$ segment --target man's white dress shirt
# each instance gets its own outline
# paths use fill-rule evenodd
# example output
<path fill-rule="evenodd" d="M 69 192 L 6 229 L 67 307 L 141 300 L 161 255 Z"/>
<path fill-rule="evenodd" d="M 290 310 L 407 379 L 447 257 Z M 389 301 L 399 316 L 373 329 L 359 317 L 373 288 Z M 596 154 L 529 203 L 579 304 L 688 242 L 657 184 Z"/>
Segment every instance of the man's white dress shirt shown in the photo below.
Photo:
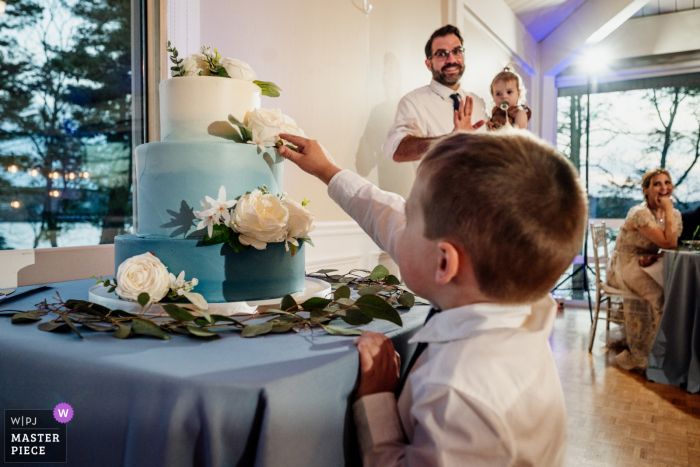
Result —
<path fill-rule="evenodd" d="M 460 101 L 464 100 L 465 96 L 470 96 L 473 100 L 472 125 L 483 119 L 485 123 L 488 118 L 483 99 L 472 93 L 467 93 L 461 86 L 456 92 L 432 79 L 430 85 L 419 88 L 405 95 L 399 103 L 394 124 L 389 131 L 386 142 L 382 145 L 382 150 L 388 158 L 393 160 L 393 156 L 403 138 L 409 135 L 419 137 L 433 137 L 445 135 L 453 131 L 454 127 L 454 102 L 450 96 L 455 93 L 459 94 Z M 416 170 L 421 161 L 413 161 Z M 478 131 L 487 131 L 485 124 Z"/>
<path fill-rule="evenodd" d="M 564 461 L 567 438 L 567 426 L 563 394 L 548 342 L 556 313 L 556 304 L 549 296 L 532 305 L 475 304 L 443 311 L 435 315 L 410 341 L 430 343 L 417 361 L 397 402 L 392 393 L 381 393 L 363 397 L 353 405 L 353 411 L 365 467 L 386 466 L 562 466 Z M 394 258 L 396 238 L 405 228 L 405 202 L 399 195 L 382 191 L 352 172 L 344 170 L 334 176 L 329 184 L 328 193 L 378 244 Z"/>

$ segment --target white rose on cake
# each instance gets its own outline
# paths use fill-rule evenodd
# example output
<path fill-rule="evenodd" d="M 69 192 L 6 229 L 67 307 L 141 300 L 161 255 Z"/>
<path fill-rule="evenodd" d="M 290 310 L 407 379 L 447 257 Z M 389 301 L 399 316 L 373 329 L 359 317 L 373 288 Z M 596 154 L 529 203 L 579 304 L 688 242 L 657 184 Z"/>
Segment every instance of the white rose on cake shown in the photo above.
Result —
<path fill-rule="evenodd" d="M 204 54 L 200 53 L 194 53 L 190 54 L 187 60 L 193 60 L 196 64 L 197 68 L 201 70 L 200 76 L 210 76 L 211 74 L 209 69 L 209 65 Z"/>
<path fill-rule="evenodd" d="M 305 133 L 299 128 L 294 120 L 290 116 L 283 115 L 284 120 L 284 124 L 281 133 L 291 134 L 297 136 L 306 137 Z"/>
<path fill-rule="evenodd" d="M 229 225 L 234 231 L 240 233 L 239 240 L 242 244 L 252 246 L 259 250 L 265 250 L 267 243 L 282 242 L 287 238 L 287 225 L 290 213 L 277 196 L 270 194 L 263 194 L 258 188 L 251 193 L 241 196 L 237 204 Z"/>
<path fill-rule="evenodd" d="M 248 81 L 254 81 L 256 78 L 256 74 L 248 64 L 239 60 L 227 58 L 223 58 L 220 63 L 221 63 L 230 78 Z"/>
<path fill-rule="evenodd" d="M 285 117 L 279 109 L 256 109 L 246 114 L 244 124 L 252 133 L 252 142 L 260 147 L 272 147 L 279 139 L 279 134 L 283 132 L 286 124 Z"/>
<path fill-rule="evenodd" d="M 202 70 L 201 66 L 198 64 L 197 60 L 190 55 L 189 57 L 185 58 L 180 66 L 184 71 L 184 76 L 197 76 Z M 173 71 L 173 76 L 176 76 L 177 72 Z"/>
<path fill-rule="evenodd" d="M 283 205 L 287 208 L 289 215 L 287 230 L 287 240 L 293 244 L 298 246 L 297 238 L 306 237 L 314 228 L 314 215 L 300 204 L 288 197 L 284 197 L 282 201 Z"/>
<path fill-rule="evenodd" d="M 140 293 L 148 293 L 152 302 L 157 302 L 167 295 L 170 289 L 170 282 L 169 273 L 167 269 L 157 257 L 150 253 L 146 253 L 129 258 L 119 265 L 116 278 L 118 284 L 115 291 L 121 298 L 129 300 L 137 300 Z"/>

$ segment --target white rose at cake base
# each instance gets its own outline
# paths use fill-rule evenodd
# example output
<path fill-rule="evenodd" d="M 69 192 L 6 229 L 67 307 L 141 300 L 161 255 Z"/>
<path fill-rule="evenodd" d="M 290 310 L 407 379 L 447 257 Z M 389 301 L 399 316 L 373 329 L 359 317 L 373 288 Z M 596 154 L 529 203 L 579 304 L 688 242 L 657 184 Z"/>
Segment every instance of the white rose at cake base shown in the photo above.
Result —
<path fill-rule="evenodd" d="M 256 74 L 248 64 L 239 60 L 229 58 L 225 58 L 221 60 L 221 65 L 225 69 L 227 73 L 230 78 L 248 81 L 254 81 L 256 78 Z"/>
<path fill-rule="evenodd" d="M 115 291 L 121 298 L 129 300 L 137 300 L 139 295 L 143 293 L 148 293 L 150 297 L 151 302 L 157 302 L 166 296 L 170 289 L 170 279 L 168 270 L 159 259 L 150 253 L 145 253 L 128 259 L 119 265 L 116 277 L 118 284 Z"/>
<path fill-rule="evenodd" d="M 257 189 L 251 193 L 241 196 L 233 213 L 229 226 L 236 232 L 240 233 L 239 240 L 242 244 L 252 246 L 259 250 L 264 250 L 268 243 L 283 242 L 287 236 L 287 224 L 289 217 L 289 212 L 276 195 L 266 194 Z"/>
<path fill-rule="evenodd" d="M 298 246 L 297 238 L 306 237 L 314 228 L 314 217 L 312 213 L 306 209 L 300 204 L 288 197 L 284 197 L 282 202 L 289 212 L 289 217 L 287 231 L 287 241 L 297 246 Z"/>

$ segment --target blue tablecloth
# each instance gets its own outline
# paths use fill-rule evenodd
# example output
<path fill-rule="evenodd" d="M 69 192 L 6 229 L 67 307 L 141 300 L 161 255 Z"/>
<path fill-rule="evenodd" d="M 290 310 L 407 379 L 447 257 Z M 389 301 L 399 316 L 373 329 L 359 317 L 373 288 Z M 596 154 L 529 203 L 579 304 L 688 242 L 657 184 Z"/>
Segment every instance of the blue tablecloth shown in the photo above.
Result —
<path fill-rule="evenodd" d="M 664 293 L 665 297 L 664 308 L 659 327 L 649 357 L 646 377 L 651 381 L 678 386 L 685 385 L 687 392 L 700 393 L 700 254 L 682 251 L 673 252 L 664 253 Z"/>
<path fill-rule="evenodd" d="M 84 340 L 75 335 L 37 331 L 37 323 L 12 325 L 8 315 L 0 315 L 0 409 L 53 409 L 59 402 L 67 402 L 75 409 L 74 419 L 68 423 L 68 466 L 164 466 L 330 466 L 359 465 L 349 400 L 358 375 L 358 356 L 352 337 L 331 336 L 322 331 L 265 335 L 244 340 L 237 332 L 223 332 L 221 340 L 201 341 L 175 335 L 168 341 L 142 337 L 119 340 L 106 333 L 83 331 Z M 403 329 L 381 320 L 364 327 L 390 336 L 405 363 L 410 351 L 407 340 L 421 327 L 429 307 L 417 306 L 402 315 Z M 92 280 L 55 284 L 52 289 L 0 305 L 0 309 L 32 310 L 35 304 L 59 292 L 62 298 L 86 299 Z"/>

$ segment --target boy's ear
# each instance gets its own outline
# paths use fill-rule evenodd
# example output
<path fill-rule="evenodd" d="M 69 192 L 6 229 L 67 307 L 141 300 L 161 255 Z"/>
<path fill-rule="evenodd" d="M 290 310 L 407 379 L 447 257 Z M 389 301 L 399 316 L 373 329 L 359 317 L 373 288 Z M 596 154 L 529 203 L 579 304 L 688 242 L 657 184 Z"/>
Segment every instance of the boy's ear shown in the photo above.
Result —
<path fill-rule="evenodd" d="M 459 274 L 460 266 L 460 257 L 458 249 L 451 243 L 446 241 L 440 241 L 437 246 L 439 254 L 438 257 L 438 266 L 436 269 L 436 273 L 435 280 L 437 284 L 443 285 L 448 283 Z"/>

